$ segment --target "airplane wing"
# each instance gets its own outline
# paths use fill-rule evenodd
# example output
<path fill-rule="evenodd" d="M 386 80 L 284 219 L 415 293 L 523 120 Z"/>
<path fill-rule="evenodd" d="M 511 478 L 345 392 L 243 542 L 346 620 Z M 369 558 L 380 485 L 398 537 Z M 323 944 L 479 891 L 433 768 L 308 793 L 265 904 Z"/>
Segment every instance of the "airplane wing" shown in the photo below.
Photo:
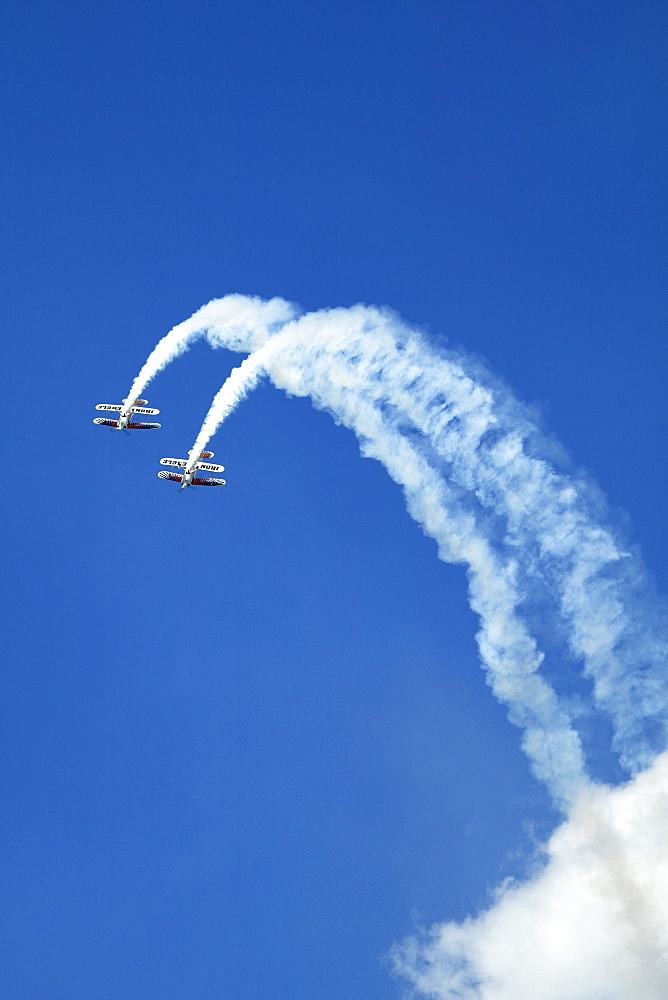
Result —
<path fill-rule="evenodd" d="M 186 468 L 187 464 L 187 460 L 178 459 L 174 458 L 163 458 L 160 460 L 160 464 L 165 465 L 174 466 L 180 468 Z"/>
<path fill-rule="evenodd" d="M 224 466 L 206 463 L 202 462 L 198 462 L 196 467 L 199 471 L 199 469 L 210 472 L 224 472 Z"/>
<path fill-rule="evenodd" d="M 129 422 L 127 426 L 129 430 L 130 429 L 157 429 L 161 427 L 161 424 L 157 423 L 133 422 Z"/>
<path fill-rule="evenodd" d="M 157 476 L 162 479 L 178 482 L 182 482 L 183 478 L 182 474 L 161 471 L 157 473 Z"/>
<path fill-rule="evenodd" d="M 94 418 L 93 421 L 94 424 L 101 425 L 118 428 L 118 421 L 104 418 Z"/>
<path fill-rule="evenodd" d="M 225 480 L 221 479 L 209 478 L 201 478 L 195 477 L 192 481 L 192 485 L 213 486 L 220 486 L 225 485 Z"/>
<path fill-rule="evenodd" d="M 148 415 L 157 415 L 160 411 L 156 409 L 138 405 L 134 405 L 129 408 L 130 413 L 138 413 Z M 126 404 L 97 404 L 95 408 L 100 411 L 108 411 L 121 412 Z M 143 400 L 138 400 L 137 403 L 143 403 Z"/>

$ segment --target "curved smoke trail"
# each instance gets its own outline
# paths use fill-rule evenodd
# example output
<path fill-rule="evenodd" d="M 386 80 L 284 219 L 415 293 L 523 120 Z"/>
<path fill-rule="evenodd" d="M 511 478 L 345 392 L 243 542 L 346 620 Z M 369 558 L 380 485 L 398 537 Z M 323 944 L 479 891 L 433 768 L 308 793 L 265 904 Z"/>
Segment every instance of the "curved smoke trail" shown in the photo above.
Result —
<path fill-rule="evenodd" d="M 357 434 L 362 454 L 379 460 L 404 490 L 409 513 L 437 543 L 440 559 L 467 566 L 470 604 L 481 620 L 477 641 L 488 681 L 496 697 L 508 706 L 510 720 L 523 730 L 522 743 L 534 771 L 569 816 L 545 847 L 545 867 L 531 881 L 502 885 L 488 911 L 459 923 L 438 924 L 395 946 L 390 956 L 395 972 L 410 984 L 412 995 L 439 1000 L 589 1000 L 593 995 L 618 1000 L 661 1000 L 668 975 L 668 870 L 664 835 L 668 820 L 668 756 L 665 752 L 668 711 L 666 612 L 654 597 L 639 560 L 601 520 L 602 499 L 587 479 L 560 471 L 531 414 L 476 361 L 461 353 L 436 349 L 389 310 L 363 306 L 301 314 L 287 302 L 230 296 L 209 304 L 162 339 L 129 392 L 135 397 L 161 368 L 204 334 L 212 345 L 249 353 L 216 395 L 192 449 L 203 450 L 217 428 L 264 374 L 289 394 L 304 396 Z M 551 637 L 552 630 L 591 683 L 590 708 L 606 712 L 612 723 L 613 747 L 635 779 L 612 790 L 589 780 L 576 724 L 578 711 L 551 686 L 535 634 Z"/>
<path fill-rule="evenodd" d="M 557 802 L 567 804 L 583 780 L 582 754 L 568 710 L 538 671 L 543 657 L 529 631 L 529 609 L 536 601 L 556 613 L 556 625 L 592 683 L 592 701 L 613 721 L 613 747 L 630 773 L 645 767 L 666 744 L 668 688 L 664 674 L 667 647 L 652 628 L 652 597 L 638 562 L 596 518 L 601 499 L 588 481 L 557 471 L 548 459 L 551 450 L 528 412 L 474 360 L 458 352 L 437 351 L 390 310 L 363 306 L 297 315 L 296 307 L 278 298 L 267 301 L 235 295 L 211 302 L 161 340 L 136 379 L 129 395 L 138 394 L 158 370 L 204 334 L 212 345 L 251 352 L 216 395 L 193 448 L 202 450 L 219 425 L 264 373 L 289 394 L 304 396 L 357 433 L 363 453 L 378 458 L 405 491 L 411 514 L 438 543 L 441 559 L 468 565 L 472 605 L 482 620 L 477 642 L 494 693 L 509 706 L 511 721 L 525 730 L 523 743 L 536 774 L 549 784 Z"/>
<path fill-rule="evenodd" d="M 247 352 L 256 350 L 272 334 L 296 314 L 296 307 L 282 299 L 276 298 L 266 301 L 256 297 L 232 294 L 220 299 L 213 300 L 196 311 L 190 318 L 174 327 L 160 340 L 147 359 L 133 383 L 128 394 L 128 399 L 138 398 L 153 378 L 172 361 L 186 351 L 194 341 L 205 334 L 224 340 L 229 349 Z"/>

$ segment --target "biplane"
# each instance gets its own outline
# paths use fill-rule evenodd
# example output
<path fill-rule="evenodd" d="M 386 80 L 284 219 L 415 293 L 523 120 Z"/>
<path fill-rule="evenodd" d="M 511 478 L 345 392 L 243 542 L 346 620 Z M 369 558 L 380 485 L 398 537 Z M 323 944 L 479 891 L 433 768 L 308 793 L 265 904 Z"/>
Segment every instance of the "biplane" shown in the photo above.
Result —
<path fill-rule="evenodd" d="M 157 473 L 159 478 L 180 483 L 180 489 L 198 486 L 221 486 L 226 484 L 224 479 L 200 477 L 195 474 L 200 471 L 213 472 L 224 472 L 224 466 L 212 464 L 204 460 L 213 457 L 214 452 L 203 451 L 198 455 L 190 455 L 188 459 L 168 458 L 162 458 L 159 463 L 166 466 L 173 466 L 183 469 L 182 473 L 161 471 Z"/>
<path fill-rule="evenodd" d="M 136 429 L 156 429 L 161 427 L 160 423 L 141 422 L 130 419 L 136 414 L 157 415 L 160 411 L 146 406 L 148 400 L 140 399 L 124 400 L 122 404 L 96 404 L 96 410 L 118 412 L 119 416 L 117 420 L 99 417 L 93 420 L 94 424 L 109 427 L 113 430 L 122 430 L 126 432 Z"/>

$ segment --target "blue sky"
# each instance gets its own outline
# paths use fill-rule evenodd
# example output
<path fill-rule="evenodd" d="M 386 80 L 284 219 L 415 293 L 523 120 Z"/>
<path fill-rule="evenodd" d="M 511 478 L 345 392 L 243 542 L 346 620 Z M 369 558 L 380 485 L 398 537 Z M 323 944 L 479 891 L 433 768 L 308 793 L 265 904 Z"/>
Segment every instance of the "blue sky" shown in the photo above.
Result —
<path fill-rule="evenodd" d="M 378 463 L 362 459 L 353 433 L 266 382 L 228 419 L 212 444 L 229 485 L 180 496 L 155 476 L 162 455 L 185 455 L 216 392 L 239 357 L 199 341 L 146 390 L 164 427 L 126 439 L 92 426 L 95 403 L 120 401 L 157 340 L 206 301 L 233 292 L 293 300 L 308 310 L 366 302 L 390 305 L 427 334 L 482 357 L 520 399 L 538 406 L 547 429 L 597 481 L 664 592 L 668 567 L 665 556 L 666 8 L 660 3 L 247 3 L 7 3 L 4 10 L 4 271 L 5 524 L 2 879 L 4 997 L 108 997 L 362 1000 L 400 995 L 385 955 L 414 925 L 461 919 L 487 905 L 489 888 L 522 872 L 535 838 L 543 839 L 560 819 L 480 670 L 464 569 L 438 561 L 434 544 L 408 516 L 401 491 Z M 604 722 L 593 742 L 612 777 Z"/>

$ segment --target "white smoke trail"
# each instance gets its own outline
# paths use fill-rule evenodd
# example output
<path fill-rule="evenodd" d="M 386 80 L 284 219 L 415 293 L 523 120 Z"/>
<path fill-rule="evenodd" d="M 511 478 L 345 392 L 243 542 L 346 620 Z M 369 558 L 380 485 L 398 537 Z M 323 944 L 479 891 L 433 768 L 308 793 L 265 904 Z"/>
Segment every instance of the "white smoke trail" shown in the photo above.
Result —
<path fill-rule="evenodd" d="M 305 316 L 299 323 L 290 358 L 280 357 L 293 368 L 284 387 L 317 396 L 317 404 L 338 413 L 342 401 L 332 381 L 332 363 L 340 371 L 338 377 L 384 409 L 392 409 L 392 425 L 419 433 L 418 448 L 427 445 L 443 460 L 442 472 L 503 521 L 497 528 L 487 528 L 501 550 L 515 563 L 528 595 L 537 583 L 556 598 L 570 645 L 594 681 L 594 700 L 611 715 L 622 763 L 631 770 L 648 764 L 655 752 L 666 746 L 667 689 L 665 673 L 667 646 L 647 629 L 649 597 L 637 624 L 639 572 L 611 533 L 596 523 L 597 499 L 588 483 L 559 474 L 540 454 L 542 443 L 533 424 L 506 389 L 484 382 L 465 357 L 435 355 L 390 312 L 360 308 Z M 323 374 L 320 370 L 320 345 L 307 361 L 302 355 L 309 345 L 327 343 Z"/>
<path fill-rule="evenodd" d="M 481 536 L 514 587 L 516 616 L 537 597 L 557 606 L 559 626 L 594 683 L 593 700 L 613 718 L 615 747 L 628 770 L 645 766 L 665 743 L 668 698 L 663 670 L 667 647 L 646 626 L 648 599 L 641 572 L 609 531 L 596 523 L 598 497 L 588 482 L 558 473 L 546 459 L 548 449 L 527 412 L 470 357 L 435 351 L 388 310 L 365 307 L 321 311 L 290 321 L 297 308 L 279 299 L 269 301 L 229 295 L 204 307 L 160 341 L 135 382 L 130 395 L 139 393 L 149 378 L 204 331 L 213 345 L 253 351 L 216 396 L 193 448 L 201 451 L 216 428 L 266 369 L 276 385 L 298 395 L 306 395 L 356 432 L 364 444 L 369 430 L 358 418 L 362 399 L 383 416 L 384 434 L 404 439 L 457 495 L 460 508 L 475 516 Z M 500 679 L 508 665 L 489 642 L 483 627 L 480 638 L 483 659 Z M 532 674 L 541 658 L 537 653 L 527 659 Z"/>
<path fill-rule="evenodd" d="M 231 294 L 221 299 L 213 300 L 199 309 L 187 320 L 177 325 L 160 340 L 145 362 L 130 389 L 127 399 L 138 398 L 152 379 L 168 364 L 188 349 L 195 340 L 213 330 L 217 337 L 224 338 L 226 346 L 233 350 L 253 351 L 261 346 L 268 337 L 296 314 L 296 307 L 282 299 L 276 298 L 266 301 L 256 297 Z"/>
<path fill-rule="evenodd" d="M 468 566 L 471 607 L 480 616 L 481 626 L 477 639 L 489 683 L 496 696 L 510 707 L 510 719 L 524 730 L 522 743 L 537 777 L 548 785 L 556 803 L 565 809 L 587 780 L 579 739 L 551 687 L 536 673 L 543 657 L 515 611 L 522 599 L 515 586 L 513 566 L 504 565 L 492 549 L 472 512 L 465 509 L 455 490 L 435 471 L 406 438 L 391 427 L 380 411 L 360 395 L 350 396 L 347 407 L 338 409 L 337 416 L 363 437 L 362 453 L 381 461 L 392 478 L 404 487 L 409 513 L 437 543 L 443 560 Z M 293 343 L 294 331 L 290 325 L 235 369 L 215 397 L 191 452 L 196 454 L 203 450 L 218 426 L 268 369 L 277 377 L 282 348 Z"/>
<path fill-rule="evenodd" d="M 281 333 L 277 335 L 247 357 L 238 367 L 233 369 L 225 382 L 214 398 L 193 446 L 189 454 L 200 454 L 218 428 L 226 418 L 256 385 L 260 379 L 266 372 L 266 365 L 270 356 L 275 353 L 281 342 Z"/>
<path fill-rule="evenodd" d="M 652 599 L 637 562 L 620 546 L 613 533 L 596 522 L 601 499 L 587 481 L 557 472 L 546 457 L 550 450 L 526 410 L 480 366 L 465 356 L 435 351 L 388 310 L 359 306 L 308 314 L 285 325 L 246 369 L 253 384 L 264 367 L 276 385 L 295 395 L 305 395 L 359 435 L 364 453 L 372 453 L 388 467 L 399 440 L 410 443 L 410 454 L 421 457 L 450 489 L 444 510 L 455 533 L 461 529 L 462 511 L 476 519 L 479 543 L 495 554 L 496 569 L 485 577 L 490 593 L 503 580 L 515 596 L 505 609 L 518 617 L 533 599 L 557 608 L 559 629 L 593 681 L 593 701 L 613 719 L 615 750 L 630 771 L 646 766 L 665 745 L 668 696 L 665 674 L 666 644 L 651 629 Z M 538 730 L 519 707 L 517 690 L 505 698 L 505 676 L 523 667 L 528 678 L 542 659 L 535 649 L 510 665 L 509 650 L 489 637 L 498 635 L 498 624 L 490 632 L 484 619 L 478 642 L 496 694 L 511 705 L 511 718 L 527 729 L 523 745 L 532 756 L 539 741 L 528 736 Z M 234 404 L 232 397 L 246 395 L 241 375 L 219 394 L 218 402 L 210 411 L 196 447 L 202 446 Z M 383 417 L 383 430 L 373 439 L 370 429 L 374 410 Z M 212 328 L 208 337 L 216 344 L 229 346 L 225 333 Z M 393 475 L 411 495 L 410 480 L 399 471 Z M 556 794 L 561 802 L 568 798 L 562 774 Z M 533 757 L 535 770 L 545 776 L 545 762 Z M 471 572 L 472 589 L 479 570 L 466 558 Z M 419 517 L 426 531 L 441 543 L 441 538 Z M 575 788 L 579 764 L 566 785 Z M 382 437 L 393 445 L 381 448 Z"/>

